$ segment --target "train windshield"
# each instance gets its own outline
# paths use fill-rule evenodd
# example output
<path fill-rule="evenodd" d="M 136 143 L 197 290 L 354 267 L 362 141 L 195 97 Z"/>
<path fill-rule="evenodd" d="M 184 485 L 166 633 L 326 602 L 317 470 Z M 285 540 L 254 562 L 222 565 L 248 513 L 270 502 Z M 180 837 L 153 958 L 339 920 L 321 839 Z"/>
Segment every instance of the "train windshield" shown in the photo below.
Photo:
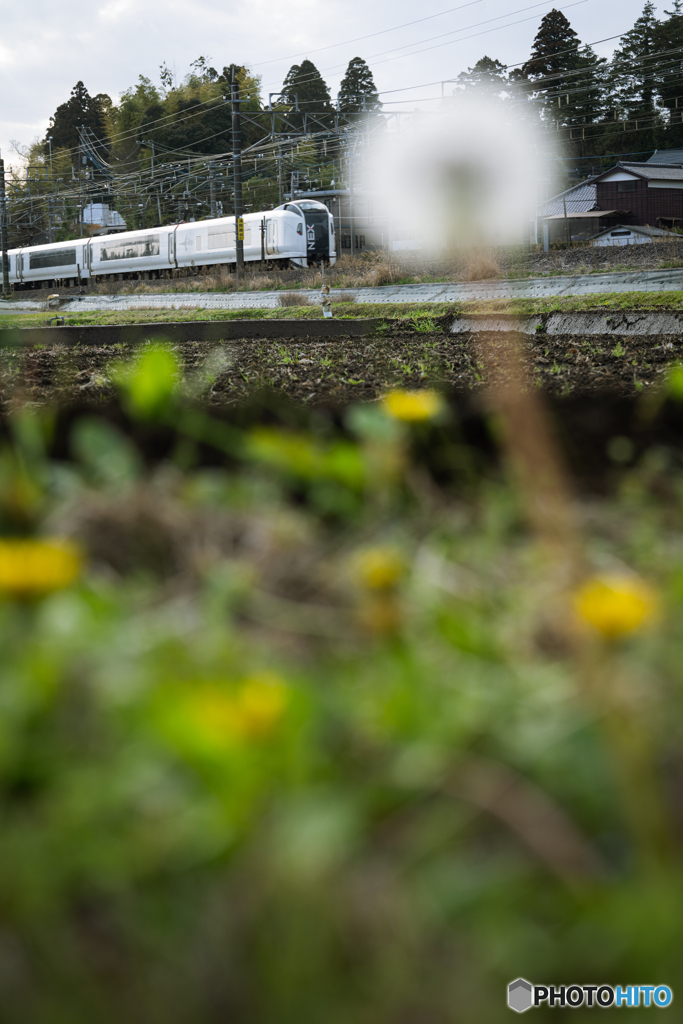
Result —
<path fill-rule="evenodd" d="M 298 207 L 303 213 L 306 226 L 306 241 L 307 255 L 309 262 L 319 263 L 323 260 L 329 260 L 330 254 L 330 243 L 329 239 L 330 231 L 329 209 L 322 203 L 309 200 L 298 200 L 288 208 Z"/>

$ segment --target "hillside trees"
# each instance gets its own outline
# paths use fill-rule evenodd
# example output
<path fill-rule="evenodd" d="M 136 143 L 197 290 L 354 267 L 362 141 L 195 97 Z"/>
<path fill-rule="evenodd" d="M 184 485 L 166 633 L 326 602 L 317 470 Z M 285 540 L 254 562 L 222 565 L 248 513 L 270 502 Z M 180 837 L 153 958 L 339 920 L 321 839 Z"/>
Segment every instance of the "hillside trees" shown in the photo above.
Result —
<path fill-rule="evenodd" d="M 135 90 L 123 95 L 120 111 L 121 128 L 129 131 L 134 126 L 137 145 L 144 151 L 143 162 L 149 162 L 153 143 L 156 154 L 167 160 L 179 160 L 194 154 L 215 154 L 229 152 L 232 148 L 232 107 L 229 101 L 228 67 L 220 74 L 213 68 L 195 62 L 195 69 L 179 84 L 169 80 L 163 94 L 142 78 Z M 256 114 L 261 110 L 260 81 L 241 65 L 237 70 L 237 78 L 240 86 L 241 108 L 245 113 Z M 263 128 L 245 121 L 242 130 L 242 146 L 247 146 L 263 135 Z"/>

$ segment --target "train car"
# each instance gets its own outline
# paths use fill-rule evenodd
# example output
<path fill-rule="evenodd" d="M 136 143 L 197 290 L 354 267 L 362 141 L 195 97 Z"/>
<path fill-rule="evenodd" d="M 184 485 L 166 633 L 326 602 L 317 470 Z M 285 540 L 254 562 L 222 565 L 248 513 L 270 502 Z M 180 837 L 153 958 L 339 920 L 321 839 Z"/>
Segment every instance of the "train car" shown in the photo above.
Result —
<path fill-rule="evenodd" d="M 126 278 L 172 277 L 194 270 L 236 263 L 236 237 L 234 216 L 193 222 L 186 222 L 154 228 L 10 250 L 10 279 L 16 289 L 83 282 L 90 280 L 122 280 Z M 324 204 L 309 200 L 295 200 L 274 210 L 244 215 L 244 262 L 260 262 L 269 268 L 336 262 L 336 244 L 333 218 Z"/>
<path fill-rule="evenodd" d="M 88 254 L 87 249 L 89 240 L 82 239 L 59 243 L 55 243 L 10 250 L 8 254 L 10 263 L 9 273 L 11 281 L 17 289 L 28 287 L 37 287 L 47 281 L 61 280 L 73 284 L 88 278 L 87 262 Z"/>

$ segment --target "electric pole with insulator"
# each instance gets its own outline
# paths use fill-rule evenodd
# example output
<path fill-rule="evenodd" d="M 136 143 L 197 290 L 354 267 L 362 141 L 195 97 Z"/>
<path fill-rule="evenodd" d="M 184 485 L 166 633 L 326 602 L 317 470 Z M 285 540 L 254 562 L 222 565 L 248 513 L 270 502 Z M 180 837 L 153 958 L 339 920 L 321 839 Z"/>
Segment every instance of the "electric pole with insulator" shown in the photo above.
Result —
<path fill-rule="evenodd" d="M 244 268 L 244 259 L 243 236 L 240 230 L 240 221 L 243 214 L 241 159 L 241 137 L 239 84 L 237 78 L 237 68 L 233 65 L 231 69 L 232 128 L 233 150 L 234 202 L 236 253 L 236 272 L 238 280 Z"/>
<path fill-rule="evenodd" d="M 210 197 L 210 216 L 215 219 L 217 216 L 216 195 L 215 176 L 215 165 L 213 161 L 209 161 L 209 175 Z"/>
<path fill-rule="evenodd" d="M 0 244 L 2 251 L 2 282 L 3 298 L 8 300 L 11 296 L 9 281 L 9 266 L 8 247 L 7 224 L 7 208 L 6 203 L 5 180 L 4 160 L 0 157 Z"/>

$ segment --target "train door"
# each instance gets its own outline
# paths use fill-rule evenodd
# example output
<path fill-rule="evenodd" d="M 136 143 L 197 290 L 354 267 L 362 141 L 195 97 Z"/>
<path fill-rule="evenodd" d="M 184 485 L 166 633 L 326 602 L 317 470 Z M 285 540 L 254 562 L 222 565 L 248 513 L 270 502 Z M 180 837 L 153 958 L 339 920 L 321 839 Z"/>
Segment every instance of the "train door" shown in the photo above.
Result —
<path fill-rule="evenodd" d="M 271 218 L 266 220 L 266 251 L 269 256 L 277 252 L 277 221 Z"/>
<path fill-rule="evenodd" d="M 18 281 L 23 282 L 23 256 L 22 252 L 18 252 L 16 256 L 16 277 Z"/>
<path fill-rule="evenodd" d="M 84 276 L 90 276 L 92 259 L 92 245 L 91 241 L 87 241 L 83 247 L 83 260 Z"/>
<path fill-rule="evenodd" d="M 177 224 L 168 234 L 168 261 L 170 265 L 177 268 L 176 247 L 176 238 Z"/>

